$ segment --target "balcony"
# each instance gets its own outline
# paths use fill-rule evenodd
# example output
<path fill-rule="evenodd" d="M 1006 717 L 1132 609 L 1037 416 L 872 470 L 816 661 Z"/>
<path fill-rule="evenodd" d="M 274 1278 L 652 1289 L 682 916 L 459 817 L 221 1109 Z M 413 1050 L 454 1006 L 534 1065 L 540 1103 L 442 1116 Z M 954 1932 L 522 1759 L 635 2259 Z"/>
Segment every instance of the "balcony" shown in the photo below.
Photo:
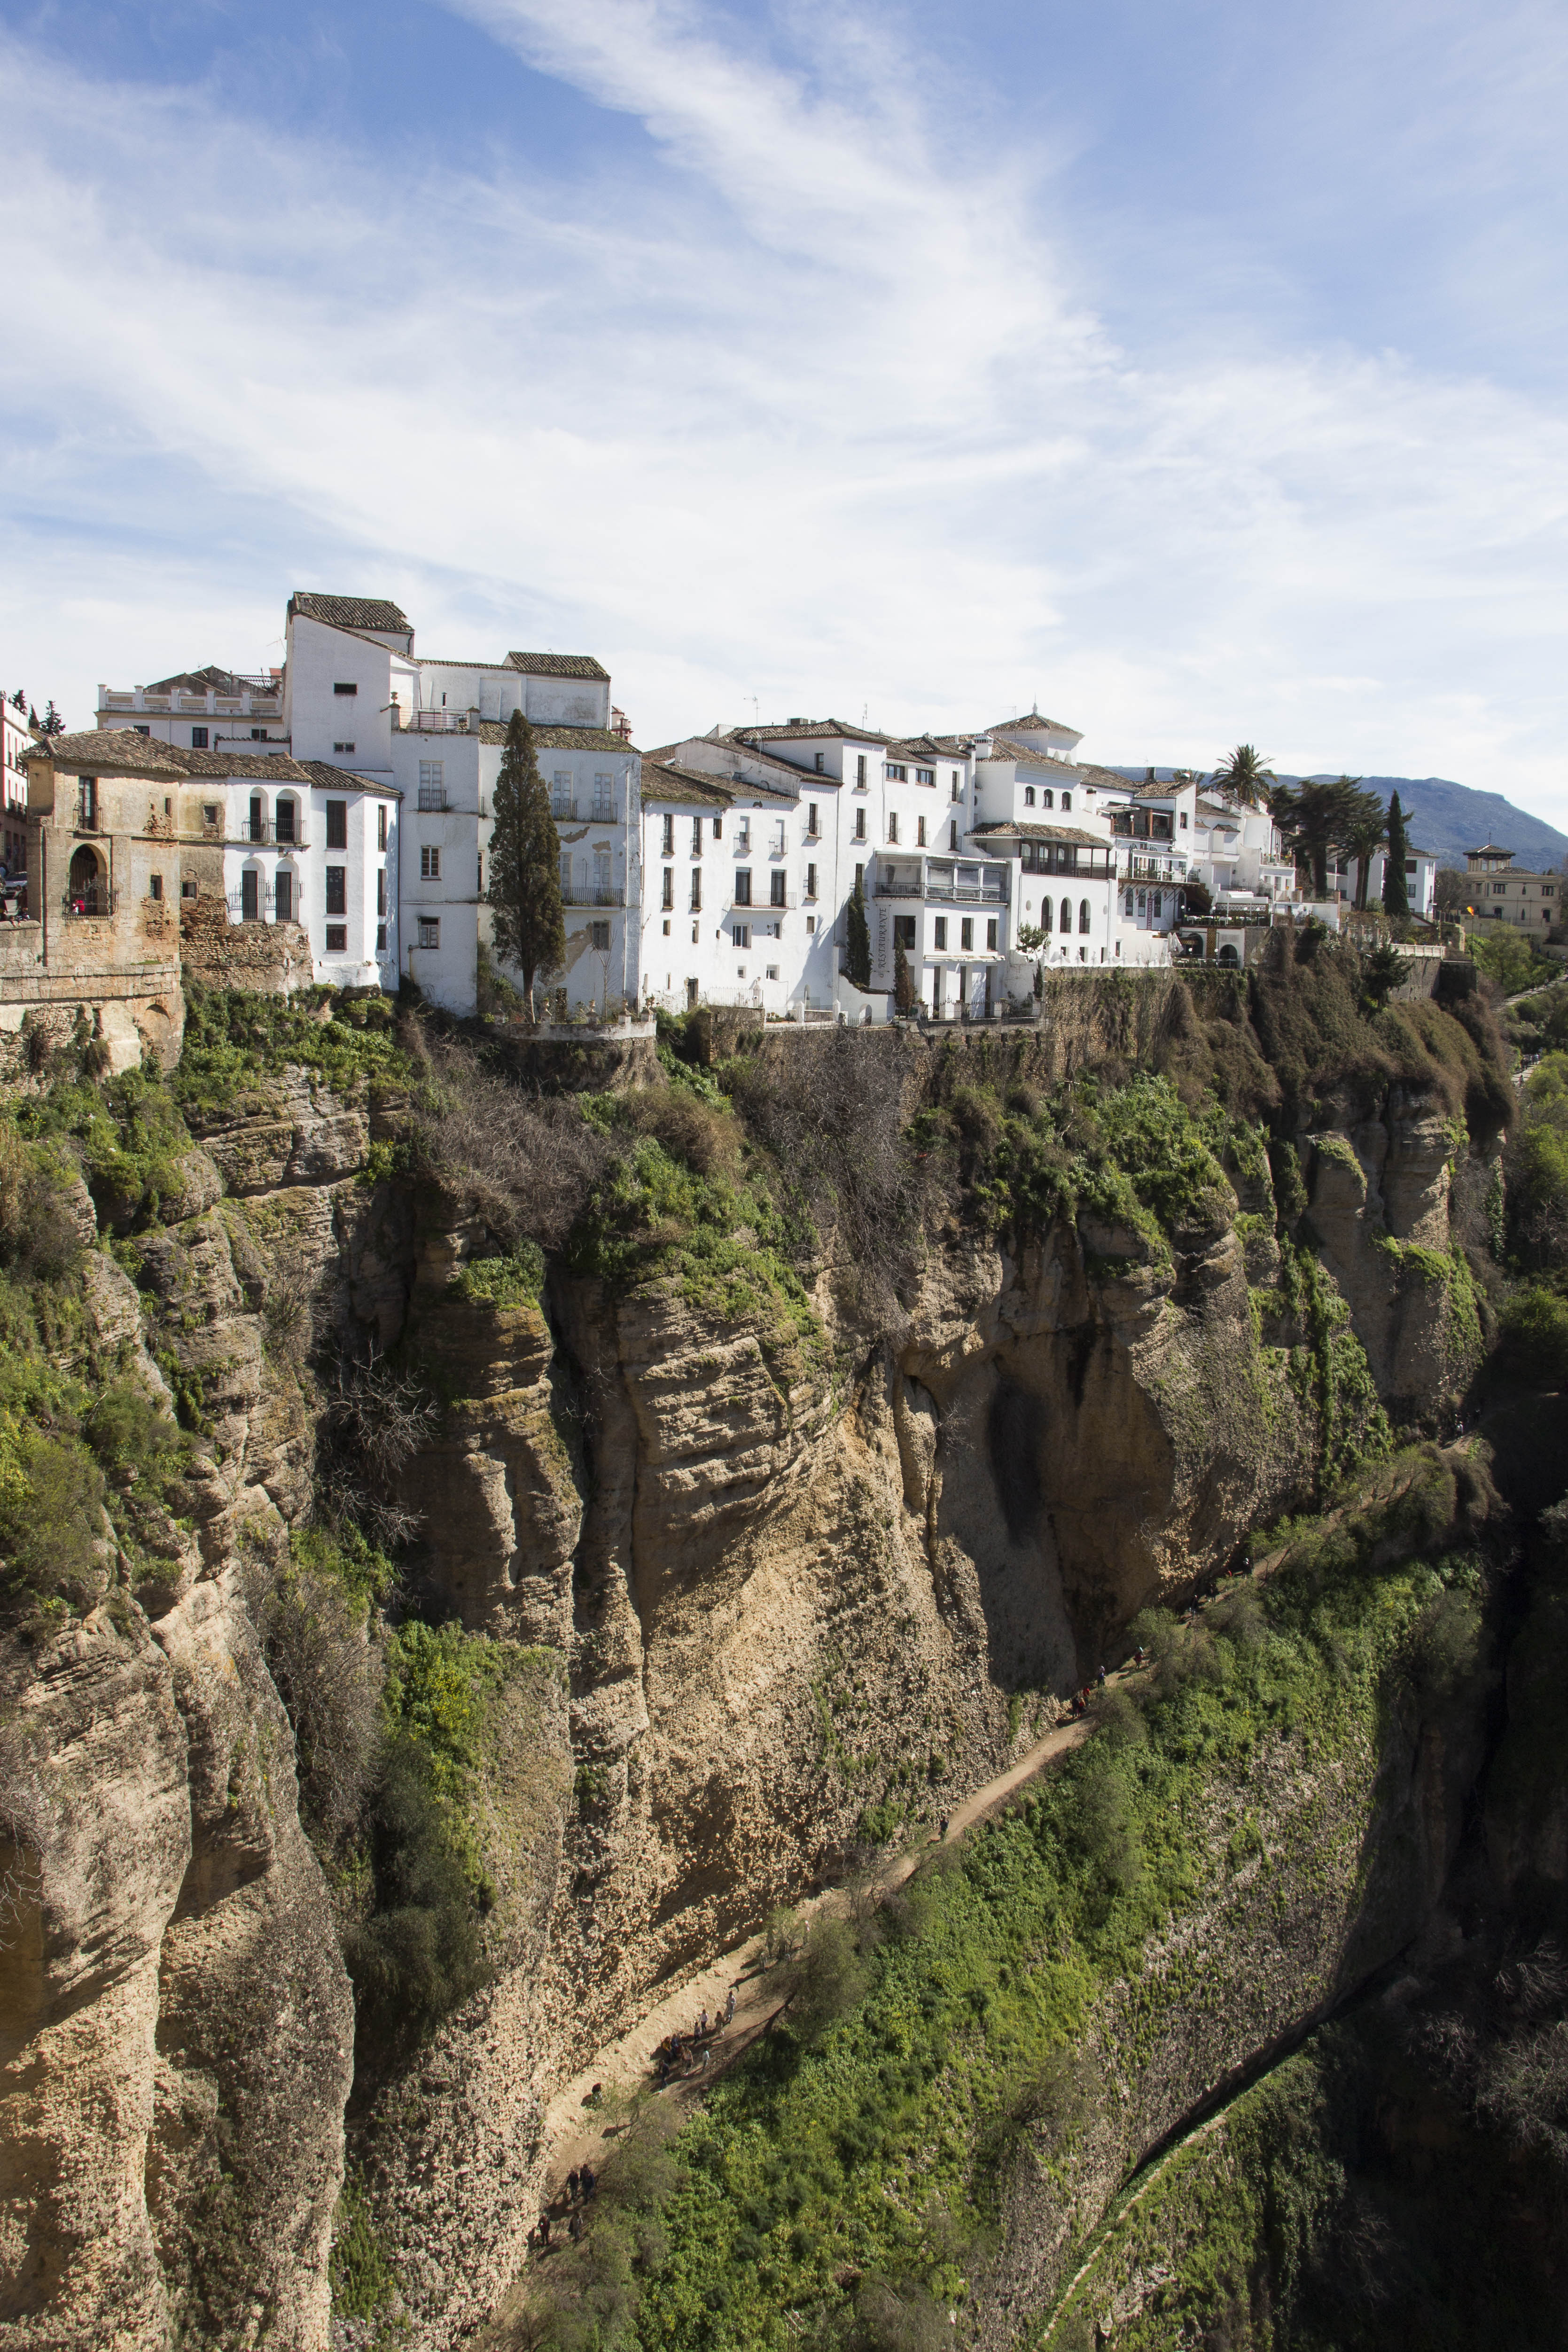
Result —
<path fill-rule="evenodd" d="M 445 813 L 450 805 L 447 793 L 444 787 L 421 784 L 417 792 L 417 808 L 422 813 Z"/>
<path fill-rule="evenodd" d="M 309 845 L 302 832 L 293 827 L 284 830 L 279 828 L 276 819 L 246 819 L 241 822 L 237 837 L 244 845 L 276 846 L 290 851 L 304 851 Z M 214 838 L 214 829 L 204 825 L 204 838 Z"/>
<path fill-rule="evenodd" d="M 61 911 L 68 918 L 107 918 L 114 913 L 118 894 L 107 885 L 97 882 L 75 892 L 68 891 L 61 898 Z"/>
<path fill-rule="evenodd" d="M 561 899 L 564 906 L 620 908 L 625 904 L 625 888 L 608 885 L 588 884 L 575 884 L 561 886 Z"/>
<path fill-rule="evenodd" d="M 1127 878 L 1139 882 L 1178 882 L 1186 877 L 1186 863 L 1185 856 L 1134 855 L 1129 858 L 1124 870 Z"/>
<path fill-rule="evenodd" d="M 245 690 L 235 695 L 221 695 L 209 688 L 204 694 L 183 691 L 157 694 L 141 689 L 112 690 L 99 687 L 99 710 L 201 718 L 204 716 L 245 716 L 258 719 L 281 718 L 283 702 L 276 682 L 258 677 L 237 680 Z"/>
<path fill-rule="evenodd" d="M 406 717 L 401 715 L 401 706 L 393 705 L 394 723 L 403 731 L 425 733 L 465 733 L 470 731 L 471 717 L 475 727 L 478 722 L 478 713 L 441 709 L 417 710 L 410 712 Z"/>
<path fill-rule="evenodd" d="M 966 864 L 880 861 L 873 892 L 877 898 L 924 901 L 946 905 L 1006 906 L 1009 900 L 1008 874 L 1006 867 L 987 868 Z"/>

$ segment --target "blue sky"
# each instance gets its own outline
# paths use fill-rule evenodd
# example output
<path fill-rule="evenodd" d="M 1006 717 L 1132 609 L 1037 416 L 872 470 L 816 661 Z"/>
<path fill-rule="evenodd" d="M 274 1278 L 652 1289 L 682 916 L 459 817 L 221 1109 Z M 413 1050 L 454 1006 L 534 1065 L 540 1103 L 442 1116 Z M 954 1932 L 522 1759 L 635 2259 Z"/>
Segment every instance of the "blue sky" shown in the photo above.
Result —
<path fill-rule="evenodd" d="M 1564 203 L 1568 14 L 1549 5 L 1341 5 L 1268 10 L 1212 0 L 708 7 L 697 0 L 386 0 L 377 10 L 324 4 L 22 6 L 0 0 L 0 65 L 15 151 L 0 188 L 8 319 L 0 344 L 0 676 L 87 718 L 97 679 L 130 685 L 192 662 L 274 660 L 291 586 L 396 595 L 429 651 L 495 656 L 515 644 L 598 652 L 644 745 L 722 719 L 830 710 L 884 726 L 982 724 L 1030 701 L 1081 728 L 1094 757 L 1205 762 L 1245 735 L 1290 769 L 1450 774 L 1568 824 Z"/>

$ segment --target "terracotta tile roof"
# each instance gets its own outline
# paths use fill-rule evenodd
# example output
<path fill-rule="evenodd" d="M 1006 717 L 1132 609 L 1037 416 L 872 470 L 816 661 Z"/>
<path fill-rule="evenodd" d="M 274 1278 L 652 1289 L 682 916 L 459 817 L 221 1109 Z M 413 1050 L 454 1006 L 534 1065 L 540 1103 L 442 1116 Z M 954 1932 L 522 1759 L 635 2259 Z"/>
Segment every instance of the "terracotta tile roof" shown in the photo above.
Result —
<path fill-rule="evenodd" d="M 1071 776 L 1074 772 L 1074 763 L 1051 752 L 1044 745 L 1019 740 L 994 730 L 990 733 L 994 751 L 998 746 L 1006 755 L 1036 762 L 1048 762 L 1052 772 L 1060 776 L 1065 770 Z"/>
<path fill-rule="evenodd" d="M 1101 836 L 1075 827 L 1041 824 L 1030 821 L 1012 821 L 982 824 L 972 829 L 975 837 L 1007 835 L 1075 843 L 1110 850 L 1113 844 Z"/>
<path fill-rule="evenodd" d="M 585 678 L 609 683 L 610 674 L 597 660 L 589 656 L 514 651 L 507 653 L 506 666 L 527 675 Z"/>
<path fill-rule="evenodd" d="M 792 795 L 797 794 L 801 784 L 810 782 L 826 787 L 837 788 L 842 780 L 830 775 L 821 775 L 779 758 L 744 738 L 740 730 L 727 730 L 699 738 L 682 739 L 690 742 L 703 741 L 714 743 L 723 748 L 732 748 L 748 760 L 777 771 L 780 778 L 786 781 Z M 749 782 L 753 780 L 742 778 L 737 770 L 733 772 L 733 781 Z M 665 747 L 671 752 L 678 751 L 681 745 Z"/>
<path fill-rule="evenodd" d="M 724 809 L 732 805 L 737 795 L 733 788 L 720 780 L 687 767 L 674 759 L 644 755 L 642 777 L 642 791 L 644 806 L 651 802 Z"/>
<path fill-rule="evenodd" d="M 208 666 L 150 683 L 143 691 L 160 694 L 174 692 L 204 693 L 210 689 L 226 697 L 238 696 L 247 689 L 254 692 L 267 690 L 257 687 L 254 678 L 244 678 L 215 665 Z M 281 691 L 281 673 L 272 686 L 275 692 Z"/>
<path fill-rule="evenodd" d="M 1009 735 L 1016 729 L 1040 728 L 1071 735 L 1075 740 L 1082 740 L 1082 731 L 1038 713 L 1031 711 L 977 730 L 977 733 Z"/>
<path fill-rule="evenodd" d="M 834 719 L 820 721 L 794 719 L 785 723 L 742 728 L 732 730 L 733 740 L 746 743 L 760 745 L 772 740 L 792 740 L 841 739 L 887 746 L 893 739 L 866 727 L 853 727 Z"/>
<path fill-rule="evenodd" d="M 95 730 L 56 738 L 47 746 L 39 745 L 35 755 L 46 754 L 61 772 L 103 776 L 144 776 L 163 780 L 263 781 L 274 783 L 305 783 L 329 788 L 339 785 L 400 798 L 394 787 L 324 761 L 299 762 L 287 755 L 229 754 L 163 743 L 142 736 L 133 728 Z"/>
<path fill-rule="evenodd" d="M 413 625 L 396 604 L 387 600 L 345 597 L 298 591 L 290 596 L 287 609 L 289 618 L 298 614 L 338 628 L 363 631 L 383 631 L 413 634 Z"/>
<path fill-rule="evenodd" d="M 643 756 L 637 748 L 609 730 L 583 727 L 531 725 L 536 745 L 548 748 L 600 751 L 640 759 Z M 469 729 L 470 736 L 476 731 L 479 740 L 490 743 L 506 743 L 508 725 L 497 721 L 481 720 L 476 730 Z"/>
<path fill-rule="evenodd" d="M 902 761 L 929 763 L 938 759 L 963 755 L 951 752 L 938 740 L 929 736 L 887 740 L 885 747 L 888 755 Z"/>
<path fill-rule="evenodd" d="M 387 798 L 401 800 L 403 795 L 401 788 L 381 780 L 341 768 L 332 763 L 316 761 L 290 763 L 298 767 L 317 787 L 329 790 L 340 786 Z"/>

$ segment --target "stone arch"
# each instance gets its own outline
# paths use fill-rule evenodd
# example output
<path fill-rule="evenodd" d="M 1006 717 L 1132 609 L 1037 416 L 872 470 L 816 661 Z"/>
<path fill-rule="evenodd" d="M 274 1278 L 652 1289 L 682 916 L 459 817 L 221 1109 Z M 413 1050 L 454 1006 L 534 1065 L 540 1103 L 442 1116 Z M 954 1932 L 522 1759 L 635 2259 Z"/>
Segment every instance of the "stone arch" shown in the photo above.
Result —
<path fill-rule="evenodd" d="M 81 842 L 73 852 L 68 875 L 68 900 L 72 911 L 93 914 L 109 912 L 109 899 L 107 866 L 100 851 L 91 844 Z"/>

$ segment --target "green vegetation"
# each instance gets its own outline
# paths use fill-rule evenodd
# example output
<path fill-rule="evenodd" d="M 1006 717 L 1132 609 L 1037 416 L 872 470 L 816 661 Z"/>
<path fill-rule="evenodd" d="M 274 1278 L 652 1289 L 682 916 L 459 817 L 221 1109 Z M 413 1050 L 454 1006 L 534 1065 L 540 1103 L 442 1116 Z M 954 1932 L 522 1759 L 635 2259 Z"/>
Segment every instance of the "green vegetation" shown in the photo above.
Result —
<path fill-rule="evenodd" d="M 365 1084 L 406 1085 L 413 1067 L 396 1037 L 396 1008 L 384 997 L 345 999 L 326 986 L 302 991 L 287 999 L 233 990 L 210 990 L 187 980 L 185 1044 L 169 1090 L 178 1104 L 195 1112 L 221 1112 L 244 1090 L 276 1081 L 287 1064 L 299 1066 L 341 1095 L 352 1096 Z"/>
<path fill-rule="evenodd" d="M 335 2219 L 330 2260 L 331 2312 L 334 2321 L 360 2321 L 371 2329 L 363 2352 L 391 2352 L 407 2334 L 408 2322 L 398 2277 L 376 2229 L 369 2199 L 356 2167 L 349 2165 Z"/>
<path fill-rule="evenodd" d="M 1472 921 L 1467 925 L 1468 950 L 1480 970 L 1501 987 L 1510 998 L 1562 976 L 1562 965 L 1541 952 L 1534 940 L 1500 921 Z"/>
<path fill-rule="evenodd" d="M 449 1285 L 451 1295 L 465 1303 L 500 1308 L 538 1302 L 542 1291 L 545 1274 L 545 1258 L 536 1244 L 525 1240 L 507 1255 L 471 1259 L 456 1272 Z"/>

